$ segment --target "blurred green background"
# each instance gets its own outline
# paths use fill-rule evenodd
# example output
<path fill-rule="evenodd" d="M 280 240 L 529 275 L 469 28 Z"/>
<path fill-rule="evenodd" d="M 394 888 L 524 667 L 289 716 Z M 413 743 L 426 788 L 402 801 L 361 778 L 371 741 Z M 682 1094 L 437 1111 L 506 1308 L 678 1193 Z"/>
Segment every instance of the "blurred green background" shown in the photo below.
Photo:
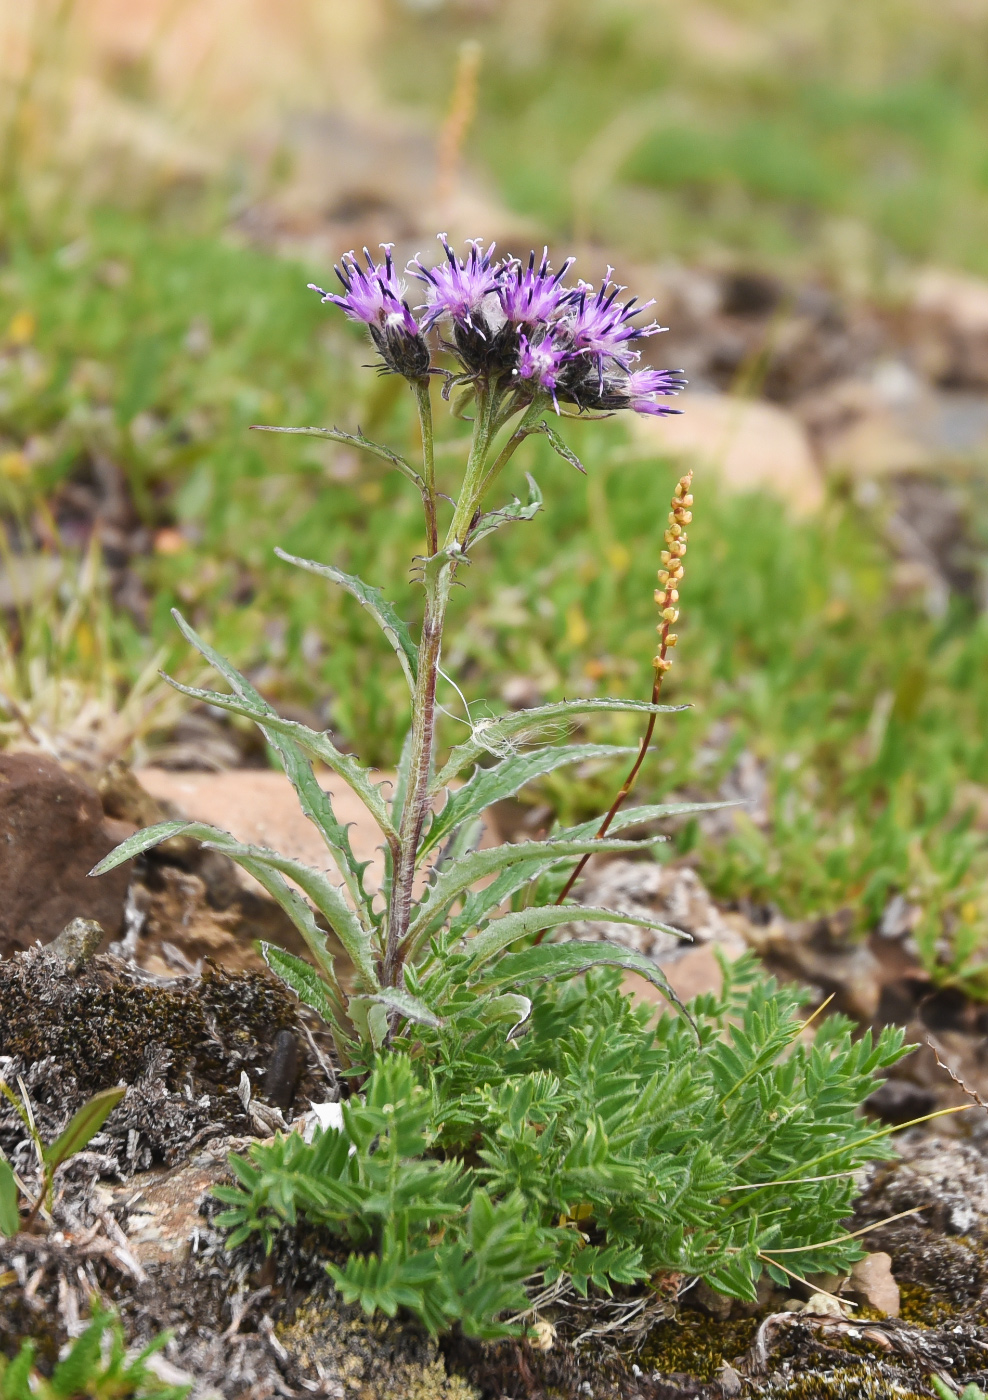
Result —
<path fill-rule="evenodd" d="M 194 676 L 168 614 L 177 605 L 286 711 L 314 716 L 371 763 L 393 764 L 407 714 L 392 655 L 353 602 L 276 563 L 274 544 L 360 572 L 414 616 L 419 602 L 409 563 L 422 544 L 416 503 L 380 463 L 337 447 L 249 435 L 250 423 L 335 424 L 414 451 L 413 416 L 402 385 L 374 377 L 362 338 L 307 290 L 348 247 L 393 237 L 404 254 L 428 247 L 437 229 L 578 253 L 584 277 L 611 261 L 659 304 L 703 401 L 759 404 L 798 433 L 818 485 L 812 509 L 795 508 L 786 463 L 739 477 L 702 442 L 679 648 L 667 695 L 694 708 L 662 724 L 641 793 L 740 794 L 750 805 L 730 823 L 682 829 L 676 843 L 721 897 L 800 918 L 849 913 L 856 930 L 875 928 L 899 895 L 923 957 L 938 979 L 988 993 L 988 703 L 983 566 L 988 377 L 976 364 L 988 259 L 988 5 L 983 0 L 671 4 L 658 0 L 476 0 L 462 3 L 229 0 L 28 0 L 0 16 L 0 607 L 0 729 L 7 743 L 42 744 L 91 767 L 114 756 L 184 762 L 265 761 L 237 734 L 231 756 L 207 737 L 181 743 L 183 709 L 155 676 L 158 663 Z M 480 713 L 538 696 L 648 692 L 654 629 L 652 591 L 667 503 L 685 450 L 616 423 L 564 425 L 588 472 L 583 478 L 536 443 L 518 464 L 540 480 L 546 512 L 485 544 L 455 607 L 445 665 Z M 529 794 L 531 807 L 586 813 L 609 798 L 612 775 L 576 773 Z M 452 473 L 462 423 L 443 421 L 440 469 Z M 885 437 L 836 437 L 850 412 Z M 635 727 L 612 723 L 599 734 L 633 741 Z"/>

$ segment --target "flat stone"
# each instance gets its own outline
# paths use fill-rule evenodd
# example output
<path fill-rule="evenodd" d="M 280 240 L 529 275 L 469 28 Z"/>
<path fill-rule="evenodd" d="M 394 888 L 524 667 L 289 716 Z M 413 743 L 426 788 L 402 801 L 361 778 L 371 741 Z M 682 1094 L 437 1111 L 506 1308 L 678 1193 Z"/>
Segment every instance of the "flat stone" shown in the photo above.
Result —
<path fill-rule="evenodd" d="M 0 753 L 0 890 L 0 956 L 53 939 L 74 919 L 96 920 L 106 932 L 108 941 L 121 931 L 130 870 L 130 863 L 95 879 L 88 872 L 134 829 L 129 825 L 105 818 L 97 792 L 48 756 L 24 753 Z"/>
<path fill-rule="evenodd" d="M 705 480 L 718 475 L 725 488 L 739 492 L 762 490 L 782 498 L 796 515 L 807 515 L 820 508 L 824 497 L 823 484 L 807 434 L 797 416 L 775 405 L 721 394 L 692 392 L 678 402 L 684 411 L 679 416 L 660 419 L 634 416 L 632 427 L 639 448 L 646 447 L 659 455 L 689 460 L 696 472 L 696 488 L 702 492 Z"/>
<path fill-rule="evenodd" d="M 892 1317 L 898 1317 L 900 1309 L 900 1291 L 891 1269 L 892 1261 L 890 1255 L 882 1250 L 868 1255 L 853 1266 L 847 1290 L 851 1296 Z"/>

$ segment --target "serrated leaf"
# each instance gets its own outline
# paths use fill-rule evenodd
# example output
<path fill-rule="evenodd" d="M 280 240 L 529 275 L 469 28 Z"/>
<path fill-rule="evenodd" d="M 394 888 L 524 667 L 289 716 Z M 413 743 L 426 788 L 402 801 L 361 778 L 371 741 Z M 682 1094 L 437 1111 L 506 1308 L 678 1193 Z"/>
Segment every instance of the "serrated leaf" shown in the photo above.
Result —
<path fill-rule="evenodd" d="M 329 794 L 318 784 L 310 761 L 291 738 L 264 723 L 269 718 L 280 718 L 251 684 L 220 654 L 200 637 L 176 609 L 171 613 L 183 635 L 227 681 L 236 695 L 258 707 L 264 715 L 264 721 L 254 716 L 266 740 L 279 755 L 285 772 L 299 799 L 303 813 L 315 826 L 326 843 L 347 887 L 352 902 L 365 926 L 371 929 L 375 924 L 371 900 L 363 886 L 363 873 L 369 862 L 357 862 L 351 847 L 347 827 L 337 821 Z"/>
<path fill-rule="evenodd" d="M 316 923 L 310 908 L 281 876 L 286 875 L 305 891 L 324 915 L 369 987 L 376 988 L 378 980 L 373 958 L 371 938 L 339 891 L 317 870 L 262 847 L 240 844 L 228 833 L 207 823 L 189 822 L 165 822 L 135 834 L 102 861 L 91 873 L 98 874 L 155 845 L 178 831 L 226 854 L 261 883 L 291 918 L 329 980 L 337 985 L 334 962 L 323 932 Z"/>
<path fill-rule="evenodd" d="M 605 942 L 587 943 L 570 942 L 559 944 L 543 944 L 501 957 L 480 984 L 491 988 L 534 980 L 557 980 L 583 974 L 596 966 L 609 965 L 636 972 L 651 983 L 693 1023 L 691 1018 L 663 972 L 651 959 L 636 951 Z M 611 921 L 620 921 L 621 916 L 608 911 Z"/>
<path fill-rule="evenodd" d="M 609 922 L 630 924 L 666 932 L 690 942 L 689 935 L 662 923 L 614 910 L 578 905 L 550 905 L 534 907 L 510 913 L 494 921 L 482 932 L 467 941 L 467 952 L 471 955 L 471 968 L 478 968 L 521 937 L 567 923 L 586 922 Z M 577 947 L 593 947 L 593 944 L 578 944 Z M 479 985 L 487 985 L 482 978 Z M 570 945 L 547 945 L 565 947 Z"/>
<path fill-rule="evenodd" d="M 513 795 L 531 781 L 567 764 L 596 759 L 614 760 L 625 757 L 636 751 L 628 747 L 599 744 L 549 746 L 524 754 L 512 754 L 490 769 L 478 769 L 462 787 L 449 795 L 443 810 L 435 815 L 419 846 L 419 859 L 447 836 L 463 821 L 480 814 L 493 803 Z"/>
<path fill-rule="evenodd" d="M 652 804 L 622 808 L 613 818 L 608 829 L 608 834 L 634 826 L 674 817 L 690 815 L 743 805 L 735 800 L 713 802 Z M 552 839 L 578 839 L 594 833 L 601 825 L 601 818 L 596 817 L 588 821 L 572 827 L 562 829 L 555 833 Z"/>
<path fill-rule="evenodd" d="M 316 437 L 357 447 L 387 462 L 398 470 L 421 490 L 424 486 L 421 476 L 398 454 L 389 448 L 366 438 L 361 433 L 351 434 L 340 430 L 315 427 L 289 427 L 262 425 L 251 425 L 251 430 L 291 435 Z"/>
<path fill-rule="evenodd" d="M 586 475 L 586 470 L 575 453 L 547 421 L 543 420 L 531 430 L 543 434 L 547 439 L 556 453 L 581 473 Z"/>
<path fill-rule="evenodd" d="M 653 843 L 631 840 L 619 841 L 605 840 L 518 842 L 475 851 L 461 857 L 447 869 L 443 869 L 418 906 L 407 933 L 405 944 L 408 956 L 412 956 L 417 945 L 433 930 L 437 916 L 443 914 L 451 903 L 479 880 L 490 874 L 499 872 L 517 863 L 529 863 L 541 873 L 559 860 L 584 854 L 640 852 Z"/>
<path fill-rule="evenodd" d="M 345 780 L 362 801 L 388 841 L 397 841 L 397 835 L 378 787 L 371 781 L 370 771 L 351 755 L 344 754 L 335 746 L 326 734 L 317 732 L 298 722 L 289 720 L 239 697 L 186 685 L 165 674 L 164 679 L 176 690 L 193 699 L 251 719 L 268 729 L 295 742 L 300 749 L 319 760 Z"/>
<path fill-rule="evenodd" d="M 425 1003 L 402 988 L 382 988 L 381 990 L 363 999 L 378 1003 L 389 1009 L 396 1010 L 409 1021 L 435 1028 L 441 1027 L 443 1022 Z"/>
<path fill-rule="evenodd" d="M 5 1157 L 0 1156 L 0 1234 L 8 1238 L 18 1233 L 20 1227 L 19 1192 L 13 1171 Z"/>
<path fill-rule="evenodd" d="M 471 738 L 453 748 L 446 763 L 432 785 L 432 792 L 441 790 L 450 780 L 487 753 L 501 756 L 510 751 L 510 741 L 525 743 L 539 736 L 546 728 L 577 715 L 598 712 L 629 712 L 647 715 L 654 713 L 678 713 L 689 706 L 654 705 L 648 702 L 607 698 L 563 701 L 479 721 L 474 724 Z"/>
<path fill-rule="evenodd" d="M 327 1025 L 342 1029 L 344 1018 L 344 1010 L 335 993 L 323 980 L 312 966 L 296 956 L 272 944 L 261 942 L 260 947 L 262 955 L 270 968 L 299 998 L 302 1002 L 313 1009 Z"/>
<path fill-rule="evenodd" d="M 519 521 L 529 521 L 542 509 L 543 496 L 534 478 L 526 473 L 526 479 L 529 485 L 529 503 L 524 505 L 517 498 L 511 503 L 499 509 L 483 514 L 477 524 L 469 534 L 466 548 L 470 548 L 486 536 L 506 524 Z"/>
<path fill-rule="evenodd" d="M 109 1115 L 126 1094 L 126 1086 L 118 1086 L 97 1093 L 75 1113 L 65 1129 L 54 1142 L 44 1150 L 44 1160 L 49 1169 L 53 1170 L 76 1153 L 82 1150 L 98 1132 Z"/>
<path fill-rule="evenodd" d="M 169 820 L 144 829 L 121 843 L 88 872 L 90 877 L 96 877 L 106 873 L 172 836 L 187 832 L 194 823 L 186 820 Z"/>
<path fill-rule="evenodd" d="M 275 554 L 284 561 L 328 579 L 346 590 L 364 607 L 370 611 L 392 646 L 405 674 L 410 690 L 414 693 L 417 675 L 418 653 L 407 626 L 391 603 L 385 599 L 382 590 L 367 584 L 357 576 L 350 575 L 335 567 L 294 556 L 276 546 Z"/>

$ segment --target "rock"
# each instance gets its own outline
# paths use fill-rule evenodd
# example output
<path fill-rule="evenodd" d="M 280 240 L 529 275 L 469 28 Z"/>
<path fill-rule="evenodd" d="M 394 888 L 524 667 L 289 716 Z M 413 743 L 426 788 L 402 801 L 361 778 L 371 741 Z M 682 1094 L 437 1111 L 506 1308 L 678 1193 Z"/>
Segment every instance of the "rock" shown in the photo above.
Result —
<path fill-rule="evenodd" d="M 782 498 L 797 516 L 813 513 L 823 502 L 823 485 L 805 429 L 792 413 L 768 403 L 719 394 L 695 392 L 681 398 L 682 415 L 665 419 L 637 418 L 632 426 L 640 447 L 664 456 L 690 459 L 697 471 L 697 488 L 702 490 L 705 478 L 717 471 L 724 486 L 738 492 L 762 490 Z"/>
<path fill-rule="evenodd" d="M 892 1260 L 888 1253 L 879 1250 L 854 1264 L 846 1291 L 850 1297 L 892 1317 L 898 1317 L 900 1309 L 900 1291 L 891 1269 Z"/>
<path fill-rule="evenodd" d="M 69 972 L 76 972 L 95 955 L 106 936 L 104 929 L 97 921 L 78 918 L 71 921 L 48 946 L 49 952 L 60 958 Z"/>
<path fill-rule="evenodd" d="M 702 1279 L 686 1295 L 693 1306 L 708 1314 L 719 1321 L 724 1321 L 731 1315 L 735 1300 L 715 1290 Z"/>
<path fill-rule="evenodd" d="M 88 872 L 134 828 L 105 818 L 98 795 L 87 785 L 47 756 L 7 752 L 0 755 L 0 886 L 4 896 L 0 912 L 0 955 L 52 940 L 74 919 L 96 920 L 112 938 L 121 930 L 130 875 L 130 864 L 90 880 Z"/>
<path fill-rule="evenodd" d="M 913 288 L 912 315 L 915 346 L 921 369 L 931 378 L 956 384 L 988 385 L 988 280 L 941 268 L 927 268 L 918 275 Z"/>

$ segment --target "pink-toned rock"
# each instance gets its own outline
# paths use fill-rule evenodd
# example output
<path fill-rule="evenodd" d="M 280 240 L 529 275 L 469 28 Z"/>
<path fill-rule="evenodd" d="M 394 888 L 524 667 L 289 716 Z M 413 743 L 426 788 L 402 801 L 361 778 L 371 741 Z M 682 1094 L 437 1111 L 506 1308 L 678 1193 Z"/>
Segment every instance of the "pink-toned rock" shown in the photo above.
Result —
<path fill-rule="evenodd" d="M 764 490 L 782 498 L 798 516 L 813 513 L 823 502 L 823 487 L 807 434 L 796 416 L 772 404 L 713 393 L 692 393 L 681 399 L 682 415 L 664 419 L 636 417 L 633 426 L 639 447 L 646 447 L 658 454 L 688 460 L 696 470 L 698 487 L 709 474 L 717 473 L 725 486 L 734 491 Z"/>
<path fill-rule="evenodd" d="M 891 1270 L 891 1259 L 890 1254 L 880 1251 L 868 1255 L 853 1266 L 846 1291 L 854 1298 L 892 1317 L 898 1317 L 900 1309 L 900 1290 Z"/>
<path fill-rule="evenodd" d="M 242 769 L 223 772 L 172 771 L 150 767 L 135 774 L 143 787 L 157 800 L 169 803 L 189 819 L 207 822 L 229 832 L 238 841 L 266 846 L 284 855 L 321 869 L 329 869 L 333 861 L 315 826 L 303 815 L 297 796 L 284 773 L 273 770 Z M 367 874 L 367 888 L 375 888 L 383 875 L 382 834 L 348 784 L 324 769 L 317 774 L 321 785 L 330 795 L 338 821 L 350 825 L 350 841 L 357 859 L 372 862 Z"/>

